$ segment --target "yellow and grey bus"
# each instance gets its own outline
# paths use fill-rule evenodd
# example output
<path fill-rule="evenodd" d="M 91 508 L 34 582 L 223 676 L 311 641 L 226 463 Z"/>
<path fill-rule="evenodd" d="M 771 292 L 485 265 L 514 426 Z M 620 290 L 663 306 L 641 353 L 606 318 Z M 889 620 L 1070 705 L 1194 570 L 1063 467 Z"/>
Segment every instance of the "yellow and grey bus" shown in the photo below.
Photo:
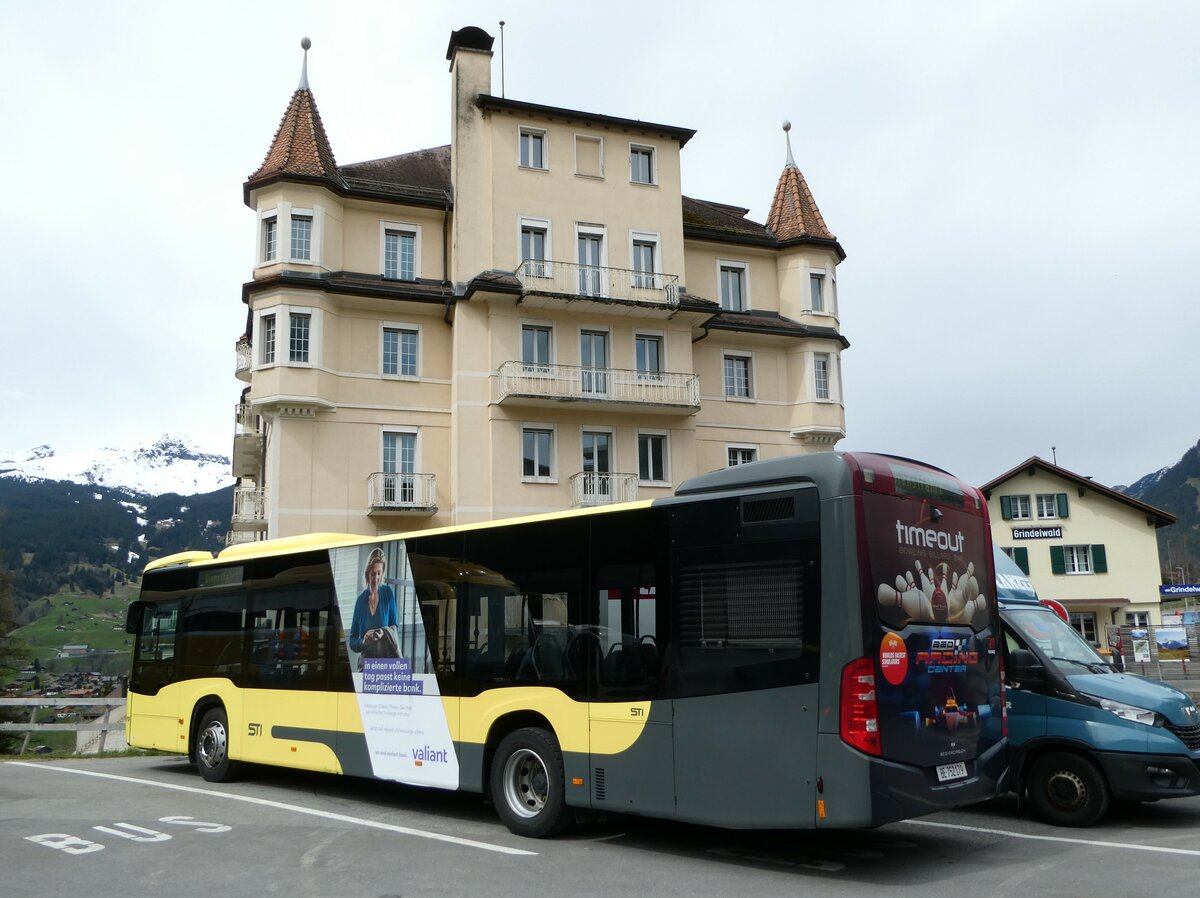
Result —
<path fill-rule="evenodd" d="M 208 781 L 228 781 L 251 764 L 270 764 L 481 793 L 514 833 L 537 837 L 559 833 L 581 812 L 620 812 L 737 828 L 867 827 L 990 798 L 1006 785 L 1006 728 L 988 514 L 980 492 L 939 469 L 891 456 L 833 452 L 758 462 L 689 479 L 669 498 L 377 537 L 314 534 L 176 555 L 149 564 L 126 626 L 136 637 L 128 695 L 127 739 L 133 746 L 185 753 Z"/>

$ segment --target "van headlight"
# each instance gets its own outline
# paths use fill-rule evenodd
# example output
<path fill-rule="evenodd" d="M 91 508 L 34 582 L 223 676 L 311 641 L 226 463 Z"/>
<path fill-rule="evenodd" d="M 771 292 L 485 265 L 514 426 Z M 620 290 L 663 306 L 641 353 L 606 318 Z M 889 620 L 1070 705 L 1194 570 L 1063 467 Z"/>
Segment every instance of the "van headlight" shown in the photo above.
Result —
<path fill-rule="evenodd" d="M 1162 727 L 1165 721 L 1162 715 L 1150 710 L 1107 699 L 1099 699 L 1099 706 L 1121 718 L 1150 726 Z"/>

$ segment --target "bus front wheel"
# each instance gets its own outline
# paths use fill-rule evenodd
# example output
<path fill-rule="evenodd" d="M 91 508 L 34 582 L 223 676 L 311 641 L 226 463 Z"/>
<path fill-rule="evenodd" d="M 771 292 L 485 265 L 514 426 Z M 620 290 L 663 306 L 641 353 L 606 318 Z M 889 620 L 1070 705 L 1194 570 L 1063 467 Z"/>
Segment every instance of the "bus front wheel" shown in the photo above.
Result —
<path fill-rule="evenodd" d="M 229 758 L 229 731 L 226 715 L 221 708 L 213 708 L 206 712 L 202 719 L 197 733 L 196 754 L 197 767 L 204 780 L 211 782 L 226 782 L 235 778 L 240 766 Z"/>
<path fill-rule="evenodd" d="M 563 831 L 573 821 L 573 814 L 565 800 L 565 779 L 563 759 L 554 735 L 544 728 L 523 728 L 510 733 L 500 742 L 492 763 L 490 776 L 491 794 L 500 818 L 513 833 L 534 838 L 547 837 Z"/>
<path fill-rule="evenodd" d="M 1077 754 L 1059 752 L 1046 755 L 1032 765 L 1028 778 L 1029 799 L 1037 815 L 1047 822 L 1057 826 L 1086 827 L 1096 824 L 1105 813 L 1110 803 L 1109 789 L 1102 773 L 1091 761 Z"/>

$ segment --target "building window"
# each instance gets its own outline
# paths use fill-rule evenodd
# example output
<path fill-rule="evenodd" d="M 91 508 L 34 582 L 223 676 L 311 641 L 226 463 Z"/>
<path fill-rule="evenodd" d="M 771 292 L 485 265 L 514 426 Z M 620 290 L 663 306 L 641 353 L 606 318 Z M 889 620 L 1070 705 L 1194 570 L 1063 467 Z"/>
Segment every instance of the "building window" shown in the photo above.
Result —
<path fill-rule="evenodd" d="M 724 361 L 725 396 L 736 398 L 750 398 L 752 394 L 752 381 L 751 358 L 747 356 L 735 355 L 725 355 Z"/>
<path fill-rule="evenodd" d="M 1028 495 L 1001 496 L 1001 507 L 1003 520 L 1026 520 L 1032 518 L 1030 498 Z"/>
<path fill-rule="evenodd" d="M 1037 515 L 1038 519 L 1052 519 L 1068 517 L 1068 496 L 1064 493 L 1057 494 L 1040 494 L 1036 495 Z"/>
<path fill-rule="evenodd" d="M 416 377 L 418 373 L 418 331 L 414 328 L 384 327 L 383 332 L 383 374 Z"/>
<path fill-rule="evenodd" d="M 581 390 L 585 396 L 603 396 L 607 395 L 608 377 L 608 333 L 604 331 L 586 331 L 581 331 L 580 340 Z"/>
<path fill-rule="evenodd" d="M 639 433 L 638 440 L 639 478 L 640 482 L 667 483 L 667 476 L 665 467 L 666 461 L 666 434 L 655 434 Z"/>
<path fill-rule="evenodd" d="M 1107 574 L 1107 565 L 1106 550 L 1103 544 L 1059 546 L 1049 546 L 1052 574 Z"/>
<path fill-rule="evenodd" d="M 733 467 L 739 465 L 751 463 L 757 461 L 757 449 L 753 447 L 728 446 L 727 449 L 727 467 Z"/>
<path fill-rule="evenodd" d="M 311 215 L 297 215 L 293 214 L 291 218 L 291 259 L 305 261 L 311 259 L 311 247 L 313 219 Z"/>
<path fill-rule="evenodd" d="M 586 296 L 600 296 L 605 295 L 607 283 L 606 261 L 603 230 L 585 229 L 580 228 L 577 233 L 577 243 L 579 274 L 579 294 Z"/>
<path fill-rule="evenodd" d="M 1069 612 L 1069 622 L 1080 634 L 1083 638 L 1091 644 L 1098 645 L 1097 636 L 1096 615 L 1092 612 Z"/>
<path fill-rule="evenodd" d="M 289 362 L 305 364 L 309 362 L 310 350 L 311 315 L 304 313 L 294 313 L 289 313 Z"/>
<path fill-rule="evenodd" d="M 548 229 L 545 225 L 526 223 L 521 224 L 521 242 L 520 249 L 522 262 L 531 261 L 539 263 L 544 263 L 547 258 Z M 524 270 L 529 277 L 548 277 L 547 265 L 542 264 L 526 265 Z"/>
<path fill-rule="evenodd" d="M 276 315 L 264 315 L 261 319 L 260 339 L 261 353 L 261 365 L 271 365 L 275 363 L 276 349 Z"/>
<path fill-rule="evenodd" d="M 657 239 L 646 235 L 635 235 L 632 242 L 632 266 L 634 271 L 633 284 L 634 288 L 653 289 L 659 286 L 655 273 L 657 269 Z"/>
<path fill-rule="evenodd" d="M 830 368 L 829 353 L 814 353 L 814 376 L 815 398 L 819 400 L 827 400 L 831 399 L 829 379 Z"/>
<path fill-rule="evenodd" d="M 546 132 L 542 130 L 529 128 L 520 128 L 519 151 L 520 165 L 527 168 L 546 169 Z"/>
<path fill-rule="evenodd" d="M 746 267 L 744 263 L 730 263 L 726 262 L 719 265 L 719 288 L 720 304 L 723 309 L 731 311 L 743 311 L 747 308 L 745 284 Z"/>
<path fill-rule="evenodd" d="M 552 461 L 553 431 L 549 429 L 535 428 L 524 428 L 522 432 L 523 452 L 523 477 L 527 479 L 550 479 L 552 475 Z"/>
<path fill-rule="evenodd" d="M 1030 572 L 1028 556 L 1028 549 L 1024 547 L 1001 548 L 1002 550 L 1020 569 L 1027 577 Z"/>
<path fill-rule="evenodd" d="M 386 229 L 384 236 L 384 277 L 390 279 L 415 280 L 415 256 L 416 236 L 414 232 Z"/>
<path fill-rule="evenodd" d="M 823 274 L 817 273 L 811 273 L 810 278 L 811 310 L 815 312 L 824 312 L 825 308 L 823 292 L 825 278 Z"/>
<path fill-rule="evenodd" d="M 415 480 L 416 434 L 385 432 L 383 436 L 382 471 L 385 475 L 383 482 L 383 500 L 388 503 L 398 502 L 412 504 L 415 500 Z"/>
<path fill-rule="evenodd" d="M 262 257 L 264 262 L 274 262 L 277 258 L 278 249 L 277 245 L 278 235 L 278 221 L 276 215 L 263 219 L 263 252 Z"/>
<path fill-rule="evenodd" d="M 1089 547 L 1085 546 L 1062 546 L 1066 574 L 1086 574 L 1092 572 L 1092 568 Z"/>
<path fill-rule="evenodd" d="M 662 373 L 662 338 L 654 335 L 636 334 L 635 342 L 636 369 L 640 379 L 648 379 L 655 378 Z"/>
<path fill-rule="evenodd" d="M 1144 629 L 1149 626 L 1149 613 L 1145 611 L 1139 612 L 1125 612 L 1125 623 L 1132 628 L 1139 628 Z"/>
<path fill-rule="evenodd" d="M 552 329 L 546 326 L 534 325 L 522 325 L 522 360 L 525 370 L 533 370 L 548 371 L 551 360 L 551 339 Z"/>
<path fill-rule="evenodd" d="M 635 183 L 644 184 L 655 184 L 654 147 L 631 145 L 630 152 L 630 180 Z"/>

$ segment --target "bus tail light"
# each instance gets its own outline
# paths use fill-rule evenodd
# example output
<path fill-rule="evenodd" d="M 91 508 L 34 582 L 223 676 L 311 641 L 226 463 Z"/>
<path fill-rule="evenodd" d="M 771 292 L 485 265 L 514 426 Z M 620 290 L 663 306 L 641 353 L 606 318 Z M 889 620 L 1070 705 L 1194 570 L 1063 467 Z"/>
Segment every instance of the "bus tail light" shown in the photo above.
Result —
<path fill-rule="evenodd" d="M 881 756 L 881 743 L 878 722 L 878 706 L 876 698 L 874 660 L 868 656 L 851 661 L 843 670 L 841 686 L 840 735 L 845 742 L 863 752 L 875 756 Z"/>

